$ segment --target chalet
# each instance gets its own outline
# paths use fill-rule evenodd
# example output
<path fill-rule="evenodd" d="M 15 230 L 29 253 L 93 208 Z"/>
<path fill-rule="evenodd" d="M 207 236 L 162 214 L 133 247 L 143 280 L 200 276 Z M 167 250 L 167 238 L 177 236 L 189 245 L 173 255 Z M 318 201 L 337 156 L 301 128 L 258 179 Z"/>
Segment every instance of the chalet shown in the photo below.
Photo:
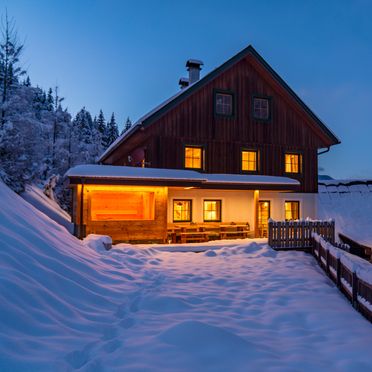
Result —
<path fill-rule="evenodd" d="M 141 118 L 100 156 L 100 165 L 82 165 L 71 169 L 68 174 L 73 193 L 73 220 L 77 237 L 92 233 L 111 235 L 115 241 L 187 241 L 249 236 L 266 237 L 269 218 L 292 220 L 317 216 L 318 156 L 340 141 L 332 132 L 305 104 L 256 51 L 253 46 L 249 46 L 200 79 L 200 73 L 203 63 L 198 60 L 187 60 L 188 78 L 179 79 L 181 88 L 178 93 Z"/>

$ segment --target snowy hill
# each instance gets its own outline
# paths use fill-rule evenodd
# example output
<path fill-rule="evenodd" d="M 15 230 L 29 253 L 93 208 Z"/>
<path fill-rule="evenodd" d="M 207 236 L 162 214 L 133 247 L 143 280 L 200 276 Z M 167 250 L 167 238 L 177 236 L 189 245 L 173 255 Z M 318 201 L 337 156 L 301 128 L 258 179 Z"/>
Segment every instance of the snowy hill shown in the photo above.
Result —
<path fill-rule="evenodd" d="M 323 219 L 331 218 L 335 219 L 337 232 L 341 232 L 355 240 L 361 243 L 372 246 L 372 180 L 324 180 L 319 183 L 319 217 Z"/>
<path fill-rule="evenodd" d="M 0 269 L 0 371 L 113 371 L 132 370 L 181 371 L 244 371 L 248 369 L 264 371 L 299 370 L 304 371 L 347 371 L 372 370 L 372 363 L 369 351 L 372 340 L 372 326 L 354 310 L 317 266 L 312 257 L 300 252 L 275 252 L 263 243 L 253 243 L 248 240 L 200 245 L 205 251 L 197 254 L 189 252 L 180 253 L 160 251 L 155 246 L 136 248 L 129 245 L 120 245 L 107 253 L 94 236 L 82 242 L 70 235 L 66 230 L 0 183 Z"/>

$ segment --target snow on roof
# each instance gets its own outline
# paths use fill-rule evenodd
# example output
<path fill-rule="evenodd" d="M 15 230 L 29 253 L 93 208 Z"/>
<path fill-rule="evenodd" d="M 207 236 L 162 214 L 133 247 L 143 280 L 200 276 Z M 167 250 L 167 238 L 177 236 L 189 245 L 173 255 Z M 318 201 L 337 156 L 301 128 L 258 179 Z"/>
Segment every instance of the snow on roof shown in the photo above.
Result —
<path fill-rule="evenodd" d="M 101 165 L 79 165 L 70 169 L 66 174 L 69 177 L 109 178 L 122 179 L 133 179 L 164 180 L 194 181 L 202 183 L 213 184 L 219 183 L 240 184 L 256 184 L 295 185 L 299 185 L 300 181 L 285 177 L 257 175 L 222 174 L 214 174 L 200 173 L 196 171 L 188 170 L 166 169 L 119 166 Z"/>

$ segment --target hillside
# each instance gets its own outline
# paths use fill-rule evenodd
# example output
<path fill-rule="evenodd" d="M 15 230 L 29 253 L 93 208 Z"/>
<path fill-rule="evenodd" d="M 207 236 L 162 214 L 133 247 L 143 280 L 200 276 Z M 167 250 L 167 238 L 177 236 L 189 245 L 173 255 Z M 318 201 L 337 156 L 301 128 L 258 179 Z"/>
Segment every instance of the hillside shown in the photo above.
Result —
<path fill-rule="evenodd" d="M 250 370 L 273 371 L 292 370 L 345 371 L 370 370 L 372 366 L 369 350 L 372 342 L 372 326 L 354 310 L 317 266 L 312 257 L 300 252 L 275 252 L 262 242 L 240 241 L 211 243 L 199 246 L 202 253 L 161 251 L 154 246 L 135 248 L 129 245 L 120 245 L 109 252 L 104 251 L 97 236 L 80 242 L 59 225 L 0 183 L 0 268 L 0 371 L 98 371 L 147 370 L 169 371 L 202 370 Z"/>

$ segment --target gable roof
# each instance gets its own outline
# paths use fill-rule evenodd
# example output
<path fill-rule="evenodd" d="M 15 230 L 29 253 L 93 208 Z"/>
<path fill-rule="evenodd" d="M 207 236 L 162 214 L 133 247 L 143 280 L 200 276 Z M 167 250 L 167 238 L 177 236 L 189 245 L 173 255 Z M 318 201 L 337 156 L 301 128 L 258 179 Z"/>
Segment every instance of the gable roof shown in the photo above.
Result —
<path fill-rule="evenodd" d="M 185 88 L 181 90 L 137 120 L 131 128 L 116 139 L 105 151 L 100 157 L 98 161 L 102 161 L 110 155 L 117 147 L 141 128 L 151 124 L 166 112 L 173 108 L 200 88 L 204 86 L 220 74 L 242 59 L 251 54 L 289 94 L 304 110 L 315 122 L 321 130 L 331 141 L 333 145 L 341 143 L 337 136 L 328 128 L 287 84 L 270 66 L 251 45 L 250 45 L 207 74 L 199 80 Z"/>

